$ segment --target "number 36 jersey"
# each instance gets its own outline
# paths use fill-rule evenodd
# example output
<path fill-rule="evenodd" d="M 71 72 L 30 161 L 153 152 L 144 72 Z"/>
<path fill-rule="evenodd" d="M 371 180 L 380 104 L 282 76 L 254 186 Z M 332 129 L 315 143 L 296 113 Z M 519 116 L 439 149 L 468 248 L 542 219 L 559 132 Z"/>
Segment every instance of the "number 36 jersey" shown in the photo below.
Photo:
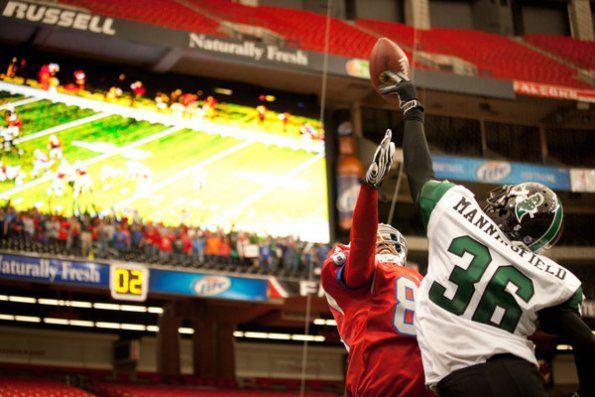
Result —
<path fill-rule="evenodd" d="M 535 364 L 534 345 L 526 338 L 535 331 L 538 310 L 563 304 L 577 309 L 582 299 L 580 281 L 570 272 L 546 257 L 538 255 L 525 248 L 512 244 L 489 217 L 483 212 L 471 192 L 462 186 L 447 182 L 428 181 L 422 189 L 419 202 L 427 232 L 429 247 L 428 272 L 420 286 L 417 297 L 415 326 L 423 360 L 426 382 L 433 386 L 453 371 L 484 362 L 493 355 L 506 353 L 515 355 Z"/>

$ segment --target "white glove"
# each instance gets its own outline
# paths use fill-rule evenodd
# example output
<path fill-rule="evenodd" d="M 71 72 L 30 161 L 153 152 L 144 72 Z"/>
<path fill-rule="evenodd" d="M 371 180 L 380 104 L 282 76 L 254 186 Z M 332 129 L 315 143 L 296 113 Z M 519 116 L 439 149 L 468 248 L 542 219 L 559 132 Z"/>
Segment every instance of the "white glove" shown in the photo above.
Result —
<path fill-rule="evenodd" d="M 365 183 L 377 188 L 382 182 L 391 169 L 393 158 L 395 151 L 395 145 L 392 141 L 391 143 L 392 133 L 391 129 L 387 129 L 386 134 L 375 152 L 373 160 L 368 169 L 365 175 L 364 180 Z"/>

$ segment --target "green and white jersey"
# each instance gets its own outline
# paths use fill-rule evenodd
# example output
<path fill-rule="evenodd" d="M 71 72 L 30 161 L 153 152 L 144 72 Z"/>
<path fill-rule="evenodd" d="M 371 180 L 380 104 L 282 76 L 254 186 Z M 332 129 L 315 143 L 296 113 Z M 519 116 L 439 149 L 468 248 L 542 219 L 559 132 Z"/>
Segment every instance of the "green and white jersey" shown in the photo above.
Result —
<path fill-rule="evenodd" d="M 453 371 L 484 362 L 493 355 L 507 353 L 513 354 L 537 365 L 533 343 L 526 338 L 535 331 L 538 311 L 547 307 L 566 305 L 577 308 L 582 300 L 580 281 L 570 272 L 550 259 L 511 243 L 481 209 L 471 192 L 462 186 L 448 182 L 428 181 L 422 189 L 419 203 L 427 230 L 429 246 L 428 272 L 420 286 L 416 299 L 415 322 L 417 337 L 422 353 L 426 383 L 432 386 Z"/>

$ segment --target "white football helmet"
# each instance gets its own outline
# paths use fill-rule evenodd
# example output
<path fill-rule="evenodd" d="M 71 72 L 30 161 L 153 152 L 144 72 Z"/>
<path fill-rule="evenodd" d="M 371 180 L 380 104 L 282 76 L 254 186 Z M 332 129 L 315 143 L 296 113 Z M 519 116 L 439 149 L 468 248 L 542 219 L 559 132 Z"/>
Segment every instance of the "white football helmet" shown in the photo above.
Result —
<path fill-rule="evenodd" d="M 377 260 L 381 262 L 391 262 L 401 266 L 405 265 L 407 258 L 407 254 L 408 250 L 407 243 L 403 235 L 395 228 L 390 225 L 382 223 L 379 223 L 378 227 L 376 249 Z"/>

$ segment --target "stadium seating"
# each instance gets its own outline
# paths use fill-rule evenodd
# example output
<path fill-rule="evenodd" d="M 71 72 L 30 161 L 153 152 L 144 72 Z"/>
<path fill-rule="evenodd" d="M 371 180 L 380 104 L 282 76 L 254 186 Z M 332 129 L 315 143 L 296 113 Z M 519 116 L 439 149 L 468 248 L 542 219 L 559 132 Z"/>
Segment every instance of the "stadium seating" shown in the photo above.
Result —
<path fill-rule="evenodd" d="M 28 397 L 32 396 L 39 397 L 89 397 L 93 395 L 77 388 L 71 387 L 57 381 L 51 380 L 33 379 L 2 377 L 0 380 L 0 396 L 9 397 Z"/>
<path fill-rule="evenodd" d="M 236 262 L 229 260 L 222 260 L 219 258 L 206 258 L 202 260 L 181 255 L 173 255 L 165 261 L 156 254 L 148 257 L 145 253 L 132 251 L 124 254 L 111 250 L 106 254 L 102 255 L 98 253 L 94 254 L 96 259 L 118 259 L 129 261 L 142 263 L 181 267 L 232 273 L 241 273 L 263 275 L 269 274 L 285 278 L 306 278 L 308 275 L 308 269 L 305 265 L 301 264 L 298 269 L 291 270 L 280 266 L 275 269 L 266 269 L 259 266 L 253 266 L 249 264 Z M 54 256 L 57 255 L 66 256 L 71 256 L 81 259 L 80 254 L 71 250 L 67 250 L 63 242 L 41 242 L 15 236 L 11 236 L 4 239 L 0 239 L 0 250 L 4 249 L 13 251 L 26 252 L 32 252 Z"/>
<path fill-rule="evenodd" d="M 202 389 L 194 387 L 171 386 L 161 385 L 145 385 L 123 384 L 99 383 L 94 388 L 96 393 L 102 396 L 109 397 L 176 397 L 180 396 L 195 397 L 218 396 L 223 397 L 288 397 L 299 396 L 299 392 L 275 391 L 246 390 L 230 389 L 223 389 L 219 390 L 211 389 Z M 313 397 L 324 397 L 337 396 L 335 394 L 320 392 L 308 392 L 307 395 Z"/>
<path fill-rule="evenodd" d="M 398 23 L 382 22 L 366 20 L 358 20 L 358 25 L 377 32 L 403 44 L 406 48 L 412 50 L 415 42 L 415 49 L 425 52 L 455 56 L 477 65 L 478 75 L 483 77 L 512 80 L 521 80 L 583 88 L 590 88 L 590 86 L 574 78 L 574 70 L 511 39 L 500 35 L 473 30 L 438 28 L 414 32 L 413 28 Z"/>
<path fill-rule="evenodd" d="M 219 18 L 242 24 L 248 24 L 268 29 L 279 34 L 285 39 L 288 46 L 295 46 L 307 50 L 323 52 L 325 47 L 326 16 L 308 11 L 279 7 L 266 6 L 254 7 L 245 6 L 228 0 L 191 0 L 193 4 L 206 12 Z M 330 25 L 330 34 L 329 53 L 350 57 L 366 58 L 375 42 L 376 37 L 346 23 L 340 20 L 333 18 Z"/>
<path fill-rule="evenodd" d="M 582 68 L 593 70 L 595 69 L 595 42 L 578 40 L 566 36 L 544 35 L 533 34 L 531 35 L 525 35 L 524 39 L 528 42 L 542 48 L 549 52 L 566 59 Z"/>
<path fill-rule="evenodd" d="M 431 52 L 451 54 L 467 60 L 477 65 L 479 71 L 486 70 L 490 72 L 487 77 L 514 80 L 522 80 L 585 88 L 590 87 L 572 77 L 576 74 L 574 70 L 532 50 L 523 45 L 503 36 L 471 30 L 436 28 L 421 34 L 421 50 Z"/>
<path fill-rule="evenodd" d="M 67 4 L 87 9 L 93 13 L 157 25 L 165 27 L 209 34 L 212 35 L 220 36 L 223 34 L 218 30 L 219 23 L 188 8 L 174 1 L 162 0 L 130 0 L 126 1 L 112 0 L 60 0 L 61 3 Z"/>
<path fill-rule="evenodd" d="M 381 36 L 392 38 L 404 47 L 410 57 L 413 48 L 424 52 L 455 56 L 476 65 L 478 76 L 500 79 L 529 81 L 580 88 L 591 88 L 591 86 L 575 78 L 575 70 L 533 50 L 522 44 L 504 36 L 473 30 L 438 28 L 414 31 L 412 27 L 397 23 L 361 19 L 354 25 L 332 17 L 330 25 L 329 53 L 346 57 L 367 58 L 377 38 Z M 265 6 L 251 7 L 228 0 L 187 0 L 187 5 L 165 0 L 133 1 L 101 0 L 59 0 L 65 3 L 89 9 L 93 12 L 173 28 L 221 36 L 220 22 L 227 21 L 269 29 L 283 38 L 286 46 L 321 52 L 325 51 L 326 16 L 312 12 L 282 7 Z M 527 41 L 558 55 L 566 57 L 582 67 L 592 69 L 595 64 L 595 44 L 562 37 L 542 35 L 528 35 Z M 426 65 L 416 62 L 414 67 L 424 69 Z"/>

